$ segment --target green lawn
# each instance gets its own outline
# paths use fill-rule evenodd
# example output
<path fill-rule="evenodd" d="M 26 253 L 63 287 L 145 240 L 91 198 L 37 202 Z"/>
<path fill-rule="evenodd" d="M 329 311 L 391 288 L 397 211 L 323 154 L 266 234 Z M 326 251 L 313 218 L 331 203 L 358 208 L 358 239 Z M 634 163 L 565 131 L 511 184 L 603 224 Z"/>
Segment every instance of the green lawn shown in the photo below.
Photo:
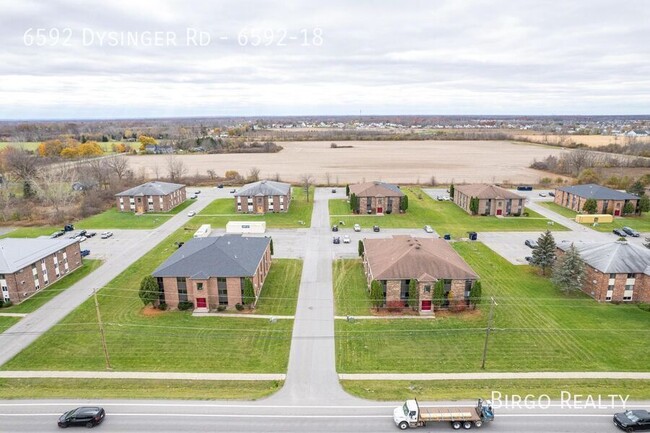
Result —
<path fill-rule="evenodd" d="M 75 228 L 80 229 L 93 229 L 97 230 L 112 229 L 153 229 L 168 221 L 172 216 L 177 214 L 185 209 L 194 202 L 191 200 L 187 200 L 175 208 L 168 212 L 156 213 L 145 213 L 141 215 L 137 215 L 131 212 L 120 212 L 115 208 L 111 208 L 101 213 L 79 221 L 75 223 Z"/>
<path fill-rule="evenodd" d="M 302 188 L 292 187 L 292 198 L 288 212 L 280 213 L 271 213 L 259 215 L 236 213 L 235 208 L 235 198 L 217 199 L 205 208 L 196 216 L 192 218 L 191 227 L 198 227 L 203 224 L 210 224 L 214 227 L 225 227 L 228 221 L 266 221 L 268 228 L 292 228 L 309 227 L 311 223 L 311 217 L 313 206 L 313 189 L 310 190 L 310 202 L 305 201 L 305 194 Z M 304 224 L 299 224 L 301 220 Z"/>
<path fill-rule="evenodd" d="M 264 320 L 222 317 L 192 317 L 190 312 L 162 312 L 154 316 L 145 315 L 137 293 L 142 276 L 149 274 L 177 249 L 173 242 L 189 240 L 193 233 L 180 229 L 164 240 L 98 292 L 101 313 L 106 332 L 107 344 L 113 368 L 118 371 L 237 372 L 281 373 L 286 371 L 293 320 L 282 320 L 274 323 Z M 104 370 L 104 361 L 93 300 L 89 299 L 30 346 L 1 368 L 12 370 L 23 370 L 27 364 L 33 370 Z"/>
<path fill-rule="evenodd" d="M 596 226 L 589 224 L 582 224 L 585 226 L 601 232 L 610 232 L 615 228 L 620 228 L 625 226 L 630 227 L 640 232 L 650 232 L 650 213 L 646 213 L 638 216 L 615 217 L 613 223 L 601 223 Z M 539 204 L 561 215 L 574 220 L 577 212 L 558 205 L 553 202 L 540 202 Z"/>
<path fill-rule="evenodd" d="M 533 268 L 512 265 L 481 243 L 457 242 L 452 245 L 482 278 L 484 297 L 494 296 L 498 304 L 495 308 L 494 321 L 495 331 L 491 334 L 486 371 L 647 371 L 647 350 L 643 344 L 612 344 L 623 341 L 646 341 L 650 336 L 650 314 L 633 305 L 600 304 L 582 294 L 562 295 L 547 279 L 539 276 Z M 477 311 L 460 314 L 439 314 L 436 320 L 409 320 L 401 319 L 359 320 L 352 323 L 336 321 L 337 371 L 346 373 L 397 372 L 402 373 L 479 371 L 489 306 L 485 304 Z"/>
<path fill-rule="evenodd" d="M 102 264 L 102 260 L 94 260 L 84 259 L 82 266 L 73 272 L 67 275 L 62 279 L 45 288 L 21 303 L 7 308 L 3 308 L 0 312 L 23 313 L 29 313 L 34 311 L 60 293 L 87 276 Z"/>
<path fill-rule="evenodd" d="M 559 205 L 553 202 L 537 202 L 539 205 L 549 209 L 558 214 L 574 221 L 577 214 L 577 212 Z"/>
<path fill-rule="evenodd" d="M 372 306 L 370 300 L 367 289 L 366 279 L 363 270 L 363 266 L 360 259 L 340 259 L 333 262 L 333 276 L 335 307 L 335 314 L 340 316 L 349 315 L 359 316 L 364 315 L 369 315 Z"/>
<path fill-rule="evenodd" d="M 540 231 L 549 228 L 555 231 L 567 229 L 559 224 L 549 225 L 550 220 L 527 208 L 528 217 L 511 217 L 499 218 L 492 216 L 472 216 L 468 214 L 452 202 L 448 201 L 437 201 L 431 198 L 419 188 L 410 187 L 401 189 L 409 196 L 409 208 L 404 214 L 394 213 L 382 216 L 370 215 L 352 215 L 349 210 L 349 204 L 343 199 L 333 199 L 329 201 L 329 206 L 331 225 L 343 220 L 348 228 L 357 222 L 364 228 L 369 228 L 374 225 L 387 228 L 422 228 L 426 225 L 430 225 L 441 235 L 449 232 L 454 238 L 467 237 L 467 231 Z"/>
<path fill-rule="evenodd" d="M 523 379 L 521 380 L 456 380 L 434 381 L 357 381 L 345 380 L 341 381 L 343 388 L 351 394 L 364 399 L 392 401 L 399 401 L 413 398 L 430 401 L 437 400 L 465 400 L 482 397 L 488 399 L 492 397 L 492 392 L 500 392 L 503 397 L 515 394 L 524 396 L 530 394 L 537 397 L 543 394 L 549 395 L 553 400 L 560 400 L 562 391 L 566 391 L 573 394 L 592 395 L 603 395 L 614 394 L 629 395 L 629 401 L 650 399 L 650 380 L 593 379 L 575 380 L 537 379 L 533 380 Z"/>
<path fill-rule="evenodd" d="M 68 398 L 78 399 L 182 399 L 213 400 L 217 399 L 240 400 L 254 400 L 265 397 L 278 391 L 284 382 L 272 381 L 204 381 L 158 380 L 95 379 L 0 379 L 0 399 Z"/>
<path fill-rule="evenodd" d="M 273 259 L 269 273 L 265 282 L 255 311 L 257 314 L 272 315 L 288 315 L 290 316 L 295 314 L 302 270 L 302 260 L 296 259 Z"/>
<path fill-rule="evenodd" d="M 21 227 L 14 230 L 1 236 L 0 238 L 35 238 L 41 236 L 48 236 L 57 231 L 62 229 L 61 227 L 47 226 L 42 226 L 38 227 Z"/>
<path fill-rule="evenodd" d="M 15 324 L 21 319 L 17 317 L 10 317 L 0 316 L 0 333 L 1 333 Z M 0 309 L 0 313 L 4 312 L 8 312 L 4 309 Z"/>

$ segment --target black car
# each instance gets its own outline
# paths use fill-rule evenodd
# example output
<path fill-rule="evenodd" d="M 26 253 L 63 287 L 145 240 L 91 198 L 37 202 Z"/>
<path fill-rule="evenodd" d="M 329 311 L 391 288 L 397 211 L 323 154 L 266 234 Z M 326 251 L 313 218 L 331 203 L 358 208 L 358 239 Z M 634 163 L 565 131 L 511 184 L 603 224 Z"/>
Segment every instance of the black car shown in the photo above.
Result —
<path fill-rule="evenodd" d="M 66 428 L 70 426 L 84 426 L 90 428 L 99 424 L 105 419 L 105 410 L 100 407 L 79 407 L 65 413 L 58 419 L 58 426 L 62 428 Z"/>
<path fill-rule="evenodd" d="M 374 225 L 373 228 L 373 232 L 378 232 L 380 231 L 380 227 L 378 225 Z"/>
<path fill-rule="evenodd" d="M 80 253 L 81 257 L 85 257 L 89 255 L 90 255 L 90 250 L 86 249 L 85 250 L 81 250 Z"/>
<path fill-rule="evenodd" d="M 548 195 L 552 197 L 555 197 L 555 193 L 553 192 L 549 192 Z"/>
<path fill-rule="evenodd" d="M 334 232 L 338 232 L 338 230 L 339 230 L 337 225 L 333 225 L 332 227 L 332 231 Z"/>
<path fill-rule="evenodd" d="M 650 413 L 645 410 L 627 410 L 627 411 L 615 414 L 613 418 L 614 425 L 627 432 L 645 430 L 650 430 Z"/>
<path fill-rule="evenodd" d="M 528 239 L 525 241 L 525 245 L 533 249 L 538 247 L 538 245 L 536 241 L 532 239 Z"/>
<path fill-rule="evenodd" d="M 611 231 L 615 234 L 616 234 L 621 237 L 627 237 L 627 233 L 621 229 L 614 229 Z"/>
<path fill-rule="evenodd" d="M 53 239 L 57 238 L 65 234 L 66 233 L 62 230 L 55 232 L 51 234 L 50 238 Z"/>
<path fill-rule="evenodd" d="M 218 184 L 217 188 L 221 189 L 222 188 L 225 186 L 222 184 Z"/>
<path fill-rule="evenodd" d="M 66 224 L 63 229 L 65 232 L 72 231 L 74 230 L 74 226 L 71 224 Z"/>
<path fill-rule="evenodd" d="M 334 236 L 333 239 L 333 243 L 336 244 L 340 244 L 340 237 L 338 236 Z"/>
<path fill-rule="evenodd" d="M 637 231 L 629 227 L 623 227 L 622 230 L 628 235 L 634 237 L 639 237 L 640 235 L 641 234 Z"/>

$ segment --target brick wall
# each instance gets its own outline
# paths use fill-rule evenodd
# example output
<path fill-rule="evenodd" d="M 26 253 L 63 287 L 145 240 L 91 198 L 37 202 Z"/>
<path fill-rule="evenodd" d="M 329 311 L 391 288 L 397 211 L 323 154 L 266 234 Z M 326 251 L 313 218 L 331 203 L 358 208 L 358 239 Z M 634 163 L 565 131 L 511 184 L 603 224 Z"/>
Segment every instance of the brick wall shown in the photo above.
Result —
<path fill-rule="evenodd" d="M 291 200 L 291 195 L 287 195 L 283 196 L 276 195 L 274 196 L 265 196 L 261 197 L 245 196 L 239 196 L 234 198 L 235 202 L 235 211 L 239 213 L 258 213 L 262 214 L 271 212 L 272 213 L 287 212 L 289 208 Z M 252 199 L 252 211 L 248 210 L 248 198 Z M 269 203 L 271 204 L 273 210 L 269 210 Z M 262 207 L 261 212 L 258 212 L 260 206 Z M 282 197 L 283 203 L 281 203 L 281 197 Z"/>

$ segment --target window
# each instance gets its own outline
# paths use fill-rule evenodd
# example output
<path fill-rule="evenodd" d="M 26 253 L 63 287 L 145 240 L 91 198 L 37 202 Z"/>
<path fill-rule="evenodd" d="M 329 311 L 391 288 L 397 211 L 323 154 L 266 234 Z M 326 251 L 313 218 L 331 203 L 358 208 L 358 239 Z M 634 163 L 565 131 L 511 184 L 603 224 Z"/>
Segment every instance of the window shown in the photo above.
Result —
<path fill-rule="evenodd" d="M 387 212 L 392 213 L 393 202 L 392 198 L 388 197 L 387 199 L 386 210 Z"/>
<path fill-rule="evenodd" d="M 400 299 L 405 302 L 409 299 L 409 284 L 410 280 L 406 279 L 407 280 L 401 280 L 400 283 Z"/>
<path fill-rule="evenodd" d="M 614 289 L 614 285 L 612 284 L 611 283 L 608 287 L 608 291 L 613 291 Z"/>
<path fill-rule="evenodd" d="M 186 278 L 182 277 L 177 277 L 177 288 L 178 292 L 179 302 L 187 302 L 188 300 L 186 282 Z"/>
<path fill-rule="evenodd" d="M 384 300 L 386 299 L 387 289 L 387 281 L 385 280 L 380 280 L 380 283 L 382 287 L 382 292 Z"/>
<path fill-rule="evenodd" d="M 630 285 L 626 285 L 625 288 L 626 291 L 632 291 L 634 289 L 634 285 L 632 284 L 628 284 Z"/>
<path fill-rule="evenodd" d="M 609 276 L 610 279 L 615 279 L 616 275 L 615 273 L 610 273 Z"/>
<path fill-rule="evenodd" d="M 158 298 L 160 303 L 165 302 L 165 298 L 164 287 L 163 278 L 161 277 L 157 277 L 158 290 L 159 296 Z"/>
<path fill-rule="evenodd" d="M 225 277 L 218 277 L 217 280 L 218 293 L 219 301 L 219 305 L 228 305 L 228 301 L 227 282 Z"/>
<path fill-rule="evenodd" d="M 636 274 L 634 273 L 628 273 L 627 276 L 628 279 L 634 279 Z"/>
<path fill-rule="evenodd" d="M 198 291 L 202 291 L 204 288 L 204 283 L 202 282 L 197 282 L 196 285 L 196 287 Z"/>
<path fill-rule="evenodd" d="M 244 277 L 240 277 L 240 286 L 241 292 L 242 302 L 243 304 L 244 297 L 245 279 Z"/>
<path fill-rule="evenodd" d="M 424 292 L 426 293 L 430 293 L 431 291 L 431 285 L 425 285 L 424 288 Z"/>

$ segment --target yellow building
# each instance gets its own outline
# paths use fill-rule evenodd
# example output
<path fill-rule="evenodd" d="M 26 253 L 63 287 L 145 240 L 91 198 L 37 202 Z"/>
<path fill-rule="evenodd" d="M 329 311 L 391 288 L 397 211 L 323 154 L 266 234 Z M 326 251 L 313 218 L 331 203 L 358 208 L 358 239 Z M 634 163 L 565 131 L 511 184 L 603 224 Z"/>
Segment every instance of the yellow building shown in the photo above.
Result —
<path fill-rule="evenodd" d="M 600 223 L 598 224 L 607 223 L 612 223 L 614 218 L 611 214 L 577 214 L 574 220 L 578 223 Z"/>

